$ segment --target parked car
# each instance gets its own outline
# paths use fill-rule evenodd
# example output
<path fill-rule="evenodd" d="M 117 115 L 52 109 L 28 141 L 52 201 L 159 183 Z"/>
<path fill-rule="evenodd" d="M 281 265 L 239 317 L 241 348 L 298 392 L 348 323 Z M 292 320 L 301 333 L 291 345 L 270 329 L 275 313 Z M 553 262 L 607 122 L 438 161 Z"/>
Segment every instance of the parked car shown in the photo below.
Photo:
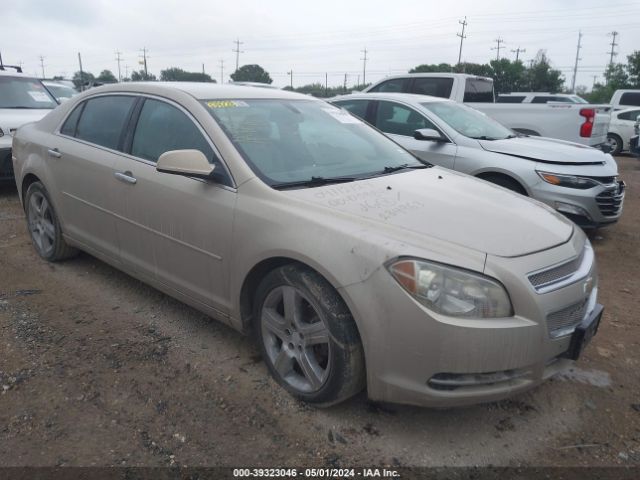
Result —
<path fill-rule="evenodd" d="M 594 148 L 548 138 L 517 135 L 486 115 L 467 106 L 440 98 L 421 95 L 372 93 L 338 97 L 331 102 L 342 107 L 376 127 L 423 160 L 438 165 L 478 177 L 543 202 L 562 213 L 584 228 L 595 228 L 616 222 L 622 213 L 624 194 L 624 183 L 617 180 L 618 168 L 612 156 Z"/>
<path fill-rule="evenodd" d="M 630 141 L 634 134 L 634 125 L 637 119 L 640 115 L 640 107 L 616 111 L 613 113 L 607 137 L 611 148 L 611 154 L 616 155 L 622 152 L 630 150 Z"/>
<path fill-rule="evenodd" d="M 497 95 L 496 100 L 497 103 L 547 103 L 551 102 L 570 103 L 588 104 L 588 102 L 577 94 L 568 94 L 544 92 L 514 92 L 512 93 L 505 93 Z"/>
<path fill-rule="evenodd" d="M 510 129 L 527 135 L 548 137 L 593 146 L 606 146 L 610 107 L 609 105 L 584 105 L 568 103 L 520 104 L 494 103 L 493 79 L 474 75 L 446 73 L 418 73 L 388 77 L 368 87 L 364 92 L 393 93 L 411 93 L 446 98 L 462 103 L 466 103 L 488 115 Z"/>
<path fill-rule="evenodd" d="M 616 90 L 612 96 L 610 103 L 614 110 L 626 109 L 634 107 L 640 107 L 640 89 L 633 90 L 631 89 L 619 89 L 621 90 Z"/>
<path fill-rule="evenodd" d="M 450 170 L 428 166 L 370 126 L 341 109 L 314 98 L 281 90 L 209 84 L 156 82 L 119 84 L 92 89 L 65 102 L 41 121 L 21 128 L 14 138 L 14 164 L 18 189 L 35 249 L 45 260 L 56 261 L 72 256 L 78 247 L 243 332 L 254 331 L 267 367 L 278 383 L 299 399 L 323 405 L 339 402 L 366 387 L 371 399 L 422 405 L 457 405 L 497 399 L 531 388 L 577 359 L 597 329 L 603 310 L 597 302 L 597 271 L 593 251 L 584 233 L 551 209 L 509 191 Z"/>
<path fill-rule="evenodd" d="M 58 103 L 62 103 L 62 102 L 67 100 L 78 94 L 79 92 L 73 88 L 67 85 L 53 81 L 44 80 L 42 83 L 56 99 Z"/>
<path fill-rule="evenodd" d="M 12 138 L 17 129 L 24 124 L 38 120 L 58 105 L 55 100 L 38 79 L 21 73 L 4 70 L 0 70 L 0 183 L 13 182 L 13 168 L 11 158 L 11 150 Z"/>

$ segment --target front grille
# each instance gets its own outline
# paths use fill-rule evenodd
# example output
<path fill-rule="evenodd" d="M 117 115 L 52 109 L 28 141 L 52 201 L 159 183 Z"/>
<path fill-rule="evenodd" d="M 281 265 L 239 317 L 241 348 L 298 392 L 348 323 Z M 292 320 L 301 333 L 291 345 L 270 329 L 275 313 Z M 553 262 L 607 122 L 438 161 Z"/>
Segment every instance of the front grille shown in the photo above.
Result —
<path fill-rule="evenodd" d="M 596 201 L 601 212 L 605 216 L 615 216 L 619 214 L 622 207 L 624 196 L 624 187 L 622 183 L 613 188 L 607 190 L 596 196 Z"/>
<path fill-rule="evenodd" d="M 585 253 L 584 249 L 579 256 L 563 264 L 541 272 L 533 274 L 528 277 L 531 283 L 536 289 L 543 286 L 560 281 L 561 280 L 570 276 L 579 269 Z"/>
<path fill-rule="evenodd" d="M 11 149 L 2 149 L 0 152 L 0 178 L 13 178 L 14 176 L 13 166 L 11 153 Z"/>
<path fill-rule="evenodd" d="M 585 316 L 588 303 L 588 299 L 584 299 L 579 302 L 564 308 L 547 316 L 547 327 L 548 333 L 551 338 L 555 338 L 566 335 L 572 332 L 578 324 L 580 324 Z"/>

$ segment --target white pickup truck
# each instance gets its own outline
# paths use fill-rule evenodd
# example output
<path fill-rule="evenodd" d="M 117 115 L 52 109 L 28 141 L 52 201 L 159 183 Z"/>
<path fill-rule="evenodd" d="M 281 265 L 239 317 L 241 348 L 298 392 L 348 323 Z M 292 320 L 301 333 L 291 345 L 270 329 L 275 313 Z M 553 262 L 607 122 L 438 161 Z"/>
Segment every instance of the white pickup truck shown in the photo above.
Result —
<path fill-rule="evenodd" d="M 622 89 L 620 90 L 616 90 L 612 96 L 610 103 L 614 110 L 627 109 L 629 108 L 640 107 L 640 89 Z"/>
<path fill-rule="evenodd" d="M 493 118 L 514 131 L 525 134 L 559 139 L 574 142 L 593 147 L 606 145 L 610 118 L 611 105 L 600 105 L 565 103 L 495 103 L 493 79 L 473 75 L 449 73 L 415 73 L 388 77 L 368 87 L 364 92 L 397 92 L 421 94 L 447 98 L 459 102 L 463 102 Z"/>

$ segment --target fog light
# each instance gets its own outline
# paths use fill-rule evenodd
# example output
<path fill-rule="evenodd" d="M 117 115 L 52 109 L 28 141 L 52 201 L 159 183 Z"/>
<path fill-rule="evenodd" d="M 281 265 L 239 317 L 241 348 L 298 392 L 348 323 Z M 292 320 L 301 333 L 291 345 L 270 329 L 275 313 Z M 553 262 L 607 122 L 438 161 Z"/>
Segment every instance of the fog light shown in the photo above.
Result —
<path fill-rule="evenodd" d="M 582 208 L 578 206 L 561 202 L 555 202 L 555 208 L 560 212 L 574 215 L 583 216 L 592 221 L 592 219 L 588 212 Z"/>

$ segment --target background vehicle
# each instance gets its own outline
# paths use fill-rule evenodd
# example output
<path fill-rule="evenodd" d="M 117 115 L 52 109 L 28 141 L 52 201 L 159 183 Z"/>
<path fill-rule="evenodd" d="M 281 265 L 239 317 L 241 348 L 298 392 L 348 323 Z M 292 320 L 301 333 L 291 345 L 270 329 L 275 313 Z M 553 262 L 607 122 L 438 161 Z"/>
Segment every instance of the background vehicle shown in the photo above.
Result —
<path fill-rule="evenodd" d="M 637 119 L 640 115 L 640 107 L 616 111 L 611 114 L 611 120 L 607 137 L 612 150 L 612 155 L 616 155 L 624 151 L 630 151 L 630 139 L 635 135 L 634 130 L 634 125 Z"/>
<path fill-rule="evenodd" d="M 79 247 L 237 329 L 254 332 L 268 369 L 281 386 L 301 400 L 325 405 L 341 401 L 366 387 L 372 399 L 424 405 L 457 405 L 497 399 L 533 387 L 576 360 L 601 319 L 594 253 L 585 235 L 567 219 L 529 199 L 462 174 L 427 165 L 354 116 L 321 100 L 280 90 L 210 84 L 153 82 L 116 84 L 90 90 L 62 104 L 41 121 L 21 128 L 14 139 L 16 181 L 35 249 L 46 260 L 68 259 Z"/>
<path fill-rule="evenodd" d="M 514 92 L 510 93 L 505 93 L 497 95 L 496 99 L 496 103 L 547 103 L 552 102 L 571 103 L 588 104 L 588 102 L 578 95 L 572 94 L 553 93 L 547 92 Z"/>
<path fill-rule="evenodd" d="M 375 126 L 423 160 L 438 165 L 478 177 L 543 202 L 564 214 L 582 227 L 591 228 L 616 222 L 622 213 L 624 194 L 623 184 L 617 181 L 618 169 L 614 159 L 600 150 L 577 144 L 541 137 L 529 137 L 517 136 L 511 131 L 477 110 L 445 99 L 421 95 L 372 93 L 339 97 L 331 101 Z"/>
<path fill-rule="evenodd" d="M 13 181 L 13 169 L 11 157 L 11 147 L 13 135 L 18 128 L 24 124 L 38 120 L 58 105 L 56 101 L 42 84 L 40 80 L 17 72 L 5 71 L 0 71 L 0 182 Z"/>
<path fill-rule="evenodd" d="M 388 77 L 368 87 L 364 92 L 397 93 L 410 93 L 428 95 L 450 99 L 459 102 L 469 103 L 473 107 L 485 113 L 512 130 L 529 135 L 541 136 L 569 141 L 591 146 L 605 145 L 608 128 L 610 107 L 606 105 L 584 105 L 568 103 L 520 104 L 494 103 L 493 79 L 465 74 L 441 73 L 417 73 Z"/>
<path fill-rule="evenodd" d="M 640 107 L 640 90 L 624 89 L 616 90 L 612 96 L 610 103 L 614 110 L 627 109 L 633 107 Z"/>
<path fill-rule="evenodd" d="M 56 99 L 60 103 L 69 99 L 78 94 L 79 92 L 73 88 L 65 84 L 54 81 L 47 80 L 43 80 L 42 83 Z"/>

